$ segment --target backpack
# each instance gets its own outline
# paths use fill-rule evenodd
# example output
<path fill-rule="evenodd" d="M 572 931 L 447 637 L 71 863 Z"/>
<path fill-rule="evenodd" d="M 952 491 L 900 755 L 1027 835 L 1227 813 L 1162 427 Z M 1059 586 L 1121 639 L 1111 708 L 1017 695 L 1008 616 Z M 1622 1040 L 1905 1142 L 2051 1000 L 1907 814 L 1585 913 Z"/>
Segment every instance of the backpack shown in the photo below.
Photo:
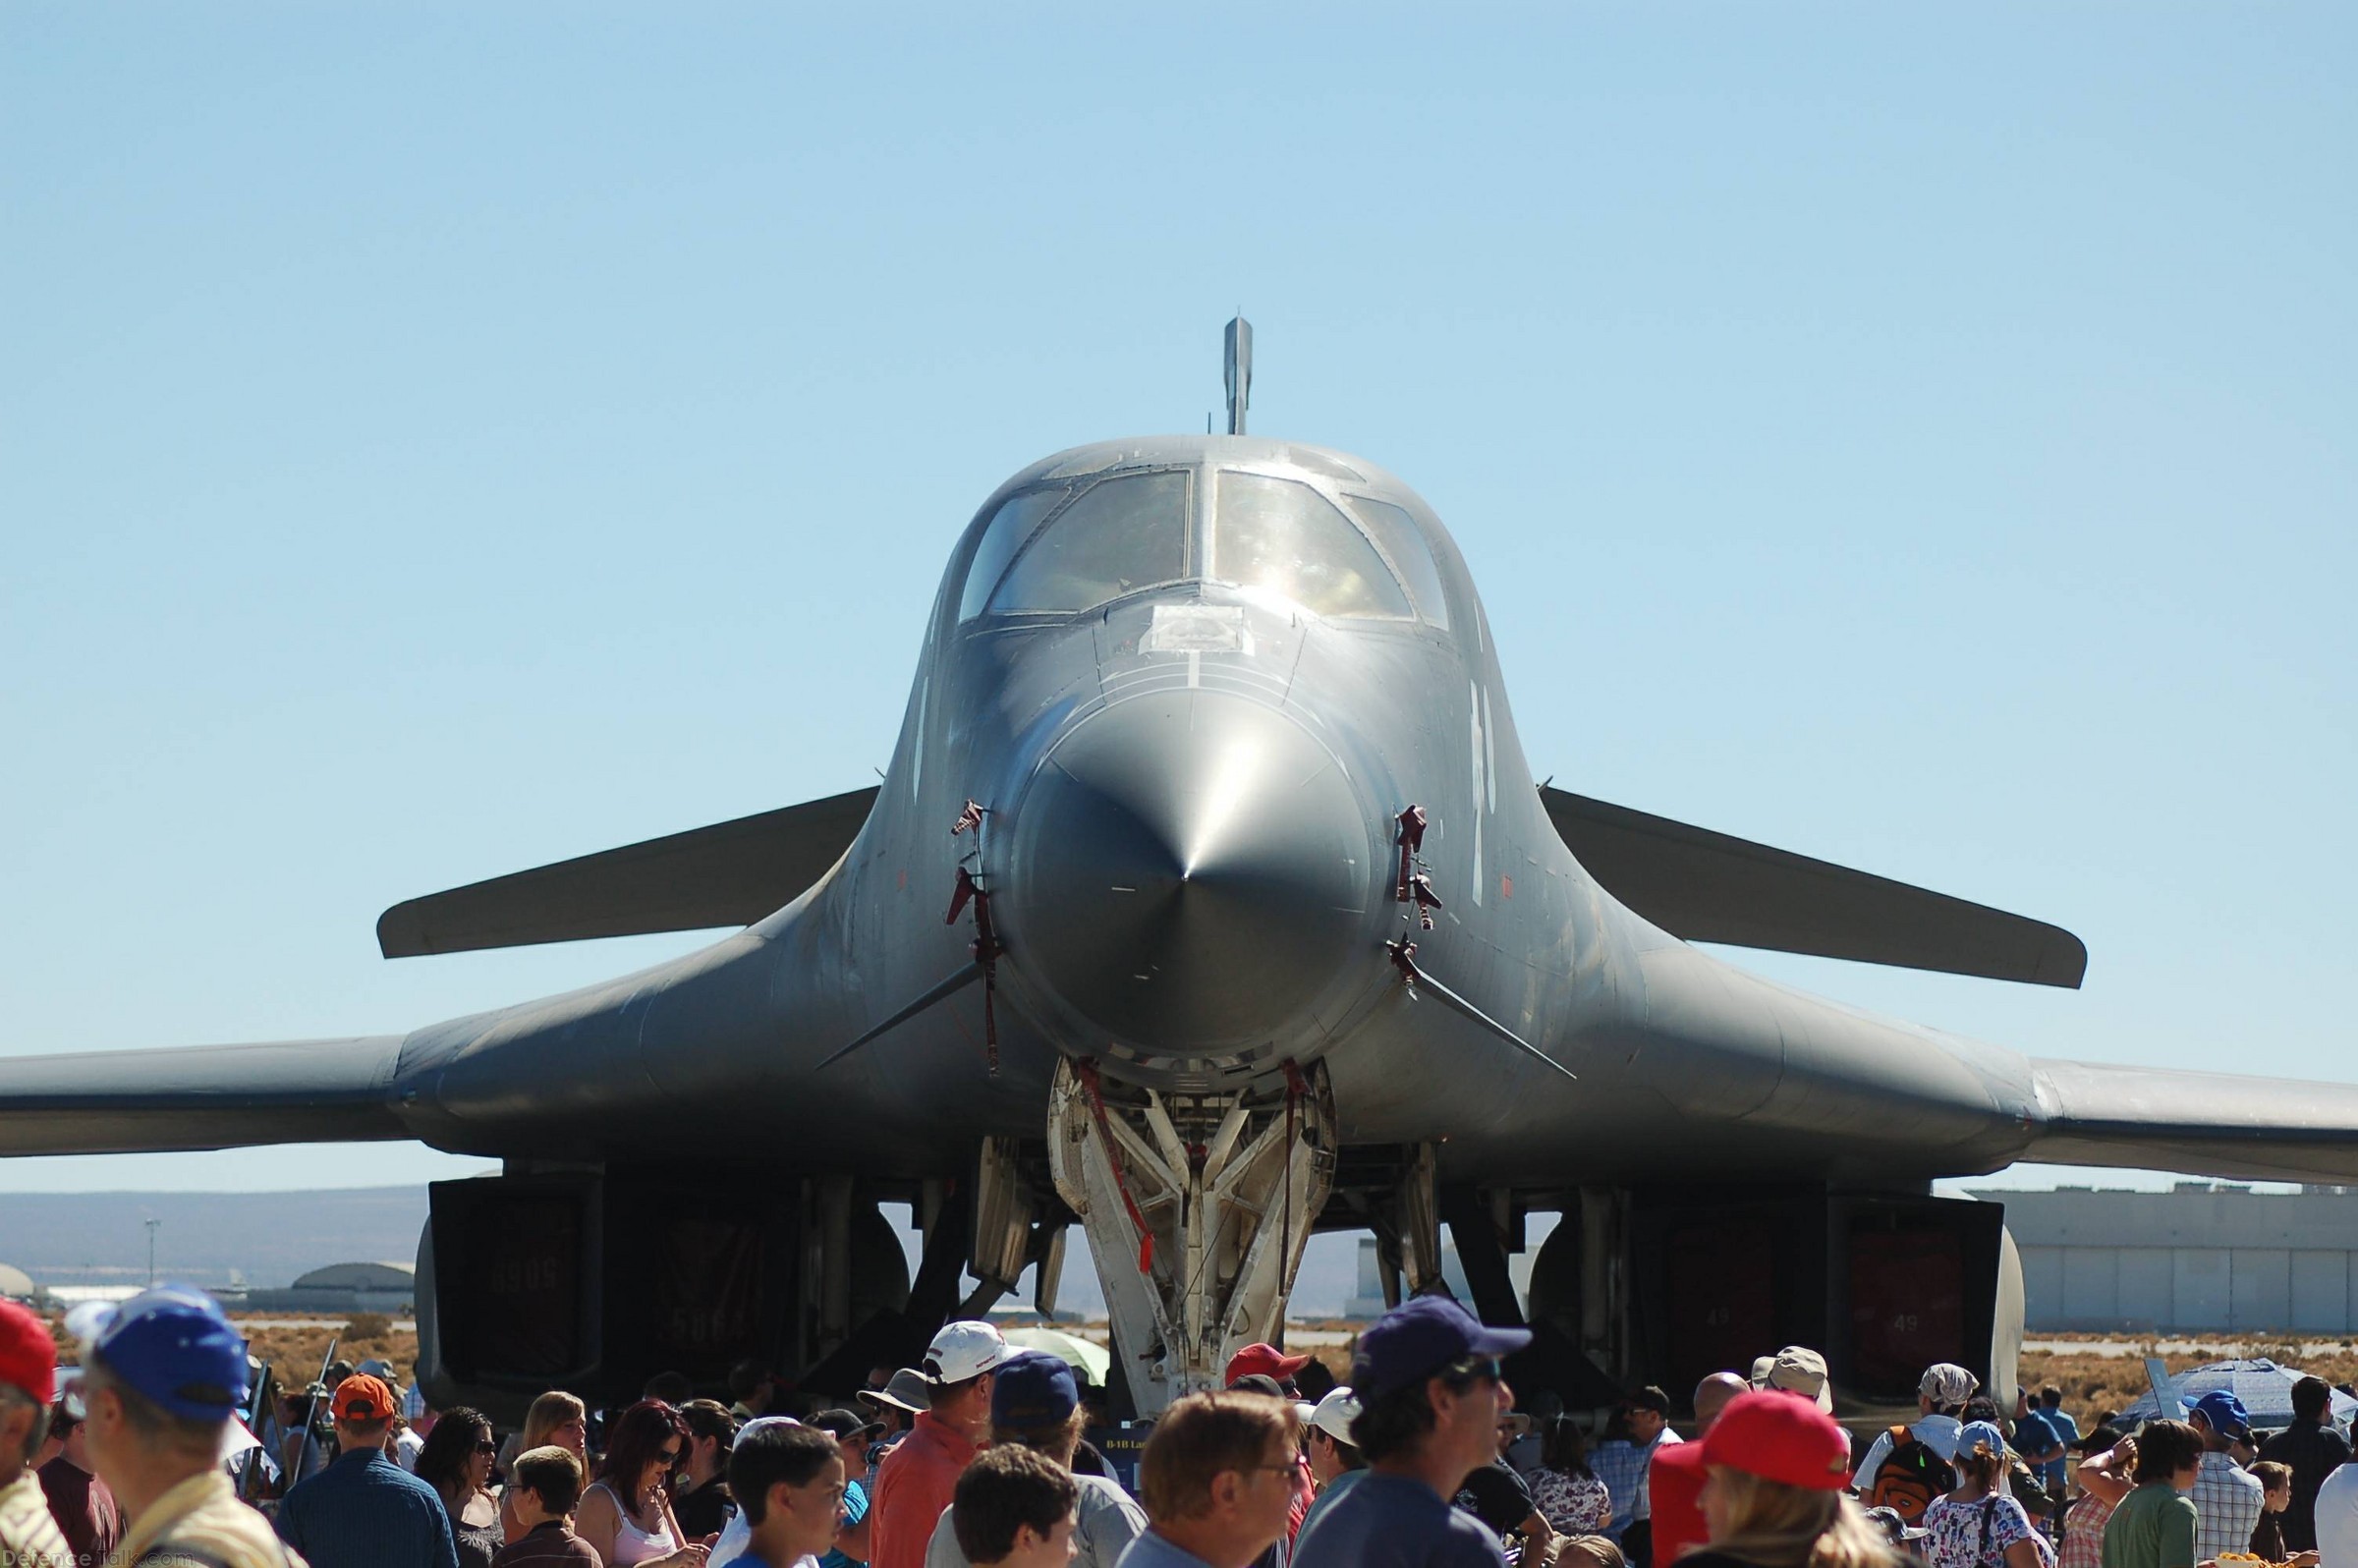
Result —
<path fill-rule="evenodd" d="M 1895 1426 L 1888 1430 L 1889 1452 L 1878 1466 L 1864 1500 L 1867 1507 L 1890 1507 L 1911 1527 L 1919 1525 L 1929 1504 L 1958 1484 L 1954 1468 L 1905 1426 Z"/>
<path fill-rule="evenodd" d="M 2058 1501 L 2042 1476 L 2010 1448 L 2005 1456 L 2006 1480 L 2011 1493 L 2023 1508 L 2035 1526 L 2053 1513 Z"/>

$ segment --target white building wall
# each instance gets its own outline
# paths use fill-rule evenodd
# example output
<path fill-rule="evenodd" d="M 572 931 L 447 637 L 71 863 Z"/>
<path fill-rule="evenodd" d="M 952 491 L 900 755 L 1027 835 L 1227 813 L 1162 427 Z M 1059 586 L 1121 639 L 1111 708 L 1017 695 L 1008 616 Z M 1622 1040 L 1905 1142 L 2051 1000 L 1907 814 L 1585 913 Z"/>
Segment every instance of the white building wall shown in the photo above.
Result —
<path fill-rule="evenodd" d="M 2261 1194 L 2237 1186 L 2188 1183 L 2169 1193 L 2063 1189 L 2049 1193 L 1988 1193 L 1976 1195 L 2007 1204 L 2007 1225 L 2022 1254 L 2029 1327 L 2202 1332 L 2351 1334 L 2358 1331 L 2358 1188 L 2310 1188 L 2298 1193 Z"/>
<path fill-rule="evenodd" d="M 2231 1325 L 2230 1252 L 2222 1248 L 2181 1248 L 2172 1250 L 2173 1319 L 2167 1326 L 2184 1326 L 2197 1323 L 2224 1326 Z"/>
<path fill-rule="evenodd" d="M 2253 1331 L 2282 1330 L 2291 1322 L 2288 1250 L 2240 1248 L 2230 1254 L 2231 1327 Z"/>
<path fill-rule="evenodd" d="M 2103 1247 L 2071 1247 L 2056 1249 L 2062 1256 L 2061 1301 L 2064 1315 L 2075 1320 L 2115 1320 L 2123 1315 L 2120 1303 L 2120 1278 L 2121 1249 Z"/>
<path fill-rule="evenodd" d="M 2351 1321 L 2349 1313 L 2348 1276 L 2353 1255 L 2312 1250 L 2290 1252 L 2290 1326 L 2298 1330 L 2337 1333 L 2346 1331 Z"/>
<path fill-rule="evenodd" d="M 2165 1248 L 2131 1248 L 2120 1250 L 2119 1321 L 2126 1323 L 2156 1327 L 2177 1321 L 2173 1285 L 2174 1271 L 2172 1254 Z"/>
<path fill-rule="evenodd" d="M 2054 1302 L 2062 1300 L 2064 1295 L 2064 1258 L 2067 1248 L 2023 1246 L 2017 1245 L 2023 1276 L 2026 1302 Z"/>

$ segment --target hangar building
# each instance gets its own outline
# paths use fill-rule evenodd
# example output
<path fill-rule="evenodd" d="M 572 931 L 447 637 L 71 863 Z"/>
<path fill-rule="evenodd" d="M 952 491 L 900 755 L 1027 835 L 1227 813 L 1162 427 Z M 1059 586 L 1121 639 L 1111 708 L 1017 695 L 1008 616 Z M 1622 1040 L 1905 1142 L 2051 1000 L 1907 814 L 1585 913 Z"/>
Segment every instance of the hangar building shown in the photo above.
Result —
<path fill-rule="evenodd" d="M 2336 1336 L 2358 1333 L 2358 1187 L 2311 1186 L 2296 1192 L 2259 1192 L 2237 1185 L 2182 1181 L 2166 1193 L 2064 1187 L 2049 1192 L 1982 1190 L 1972 1196 L 2004 1204 L 2007 1227 L 2019 1248 L 2026 1292 L 2026 1326 L 2031 1330 L 2285 1333 Z"/>
<path fill-rule="evenodd" d="M 360 1312 L 406 1314 L 413 1311 L 417 1293 L 413 1267 L 407 1263 L 348 1262 L 312 1269 L 285 1289 L 251 1289 L 235 1309 L 250 1313 L 276 1312 L 334 1314 Z"/>

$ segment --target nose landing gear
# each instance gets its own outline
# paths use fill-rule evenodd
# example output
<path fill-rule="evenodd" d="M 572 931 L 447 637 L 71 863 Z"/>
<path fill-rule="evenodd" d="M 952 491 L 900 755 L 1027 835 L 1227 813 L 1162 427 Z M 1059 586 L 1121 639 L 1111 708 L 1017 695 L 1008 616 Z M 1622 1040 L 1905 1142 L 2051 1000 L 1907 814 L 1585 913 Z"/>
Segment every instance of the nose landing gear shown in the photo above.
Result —
<path fill-rule="evenodd" d="M 1184 1393 L 1221 1387 L 1227 1360 L 1246 1344 L 1273 1339 L 1310 1231 L 1331 1189 L 1335 1167 L 1335 1115 L 1323 1064 L 1301 1070 L 1288 1061 L 1279 1080 L 1240 1092 L 1163 1094 L 1100 1078 L 1093 1062 L 1061 1061 L 1049 1095 L 1049 1165 L 1060 1197 L 1082 1220 L 1108 1303 L 1117 1353 L 1130 1358 L 1127 1379 L 1142 1415 L 1160 1410 Z"/>

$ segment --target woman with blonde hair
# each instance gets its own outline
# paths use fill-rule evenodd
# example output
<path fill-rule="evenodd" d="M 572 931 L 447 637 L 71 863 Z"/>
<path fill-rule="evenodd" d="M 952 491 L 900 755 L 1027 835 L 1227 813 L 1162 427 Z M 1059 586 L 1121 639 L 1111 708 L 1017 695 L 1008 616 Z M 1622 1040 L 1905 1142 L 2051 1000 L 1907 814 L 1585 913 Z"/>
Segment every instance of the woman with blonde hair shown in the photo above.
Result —
<path fill-rule="evenodd" d="M 537 1447 L 554 1445 L 565 1448 L 587 1465 L 587 1406 L 579 1397 L 560 1390 L 552 1390 L 537 1396 L 530 1408 L 519 1445 L 519 1452 L 529 1452 Z"/>
<path fill-rule="evenodd" d="M 1679 1568 L 1897 1568 L 1899 1559 L 1883 1534 L 1845 1493 L 1851 1469 L 1848 1438 L 1840 1427 L 1809 1399 L 1776 1388 L 1744 1393 L 1731 1400 L 1702 1440 L 1658 1450 L 1654 1466 L 1702 1471 L 1701 1503 L 1710 1543 L 1679 1558 Z"/>
<path fill-rule="evenodd" d="M 587 1405 L 579 1397 L 561 1390 L 550 1390 L 536 1397 L 529 1408 L 523 1431 L 511 1435 L 497 1457 L 497 1468 L 502 1475 L 509 1473 L 518 1456 L 543 1446 L 565 1447 L 589 1472 Z M 505 1541 L 512 1544 L 527 1532 L 510 1507 L 508 1490 L 501 1488 L 499 1523 Z"/>

